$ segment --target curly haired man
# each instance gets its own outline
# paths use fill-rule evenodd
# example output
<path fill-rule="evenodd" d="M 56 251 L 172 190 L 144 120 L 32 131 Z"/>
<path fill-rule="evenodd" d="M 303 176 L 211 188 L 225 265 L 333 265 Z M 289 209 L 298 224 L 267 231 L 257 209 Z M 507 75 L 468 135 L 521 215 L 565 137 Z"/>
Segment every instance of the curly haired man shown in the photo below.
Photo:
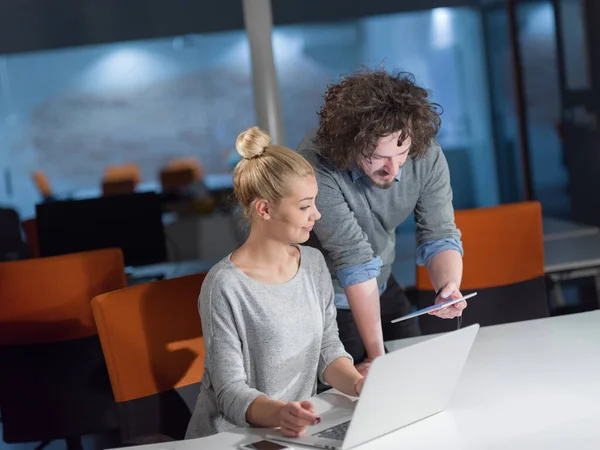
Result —
<path fill-rule="evenodd" d="M 462 276 L 462 248 L 460 233 L 455 224 L 448 166 L 443 153 L 435 139 L 441 124 L 439 107 L 431 101 L 427 90 L 415 84 L 413 75 L 406 73 L 391 74 L 383 70 L 361 70 L 328 87 L 320 113 L 319 129 L 306 135 L 297 150 L 311 162 L 316 171 L 319 190 L 316 204 L 322 215 L 321 220 L 315 224 L 313 242 L 324 254 L 331 273 L 336 293 L 337 318 L 340 338 L 363 374 L 367 371 L 372 360 L 385 352 L 384 341 L 421 334 L 416 320 L 390 324 L 391 319 L 410 313 L 410 304 L 403 290 L 392 277 L 391 268 L 395 258 L 395 229 L 414 212 L 417 242 L 417 263 L 426 266 L 437 295 L 436 303 L 461 296 L 459 289 Z M 462 301 L 435 314 L 442 318 L 458 317 L 467 304 Z"/>

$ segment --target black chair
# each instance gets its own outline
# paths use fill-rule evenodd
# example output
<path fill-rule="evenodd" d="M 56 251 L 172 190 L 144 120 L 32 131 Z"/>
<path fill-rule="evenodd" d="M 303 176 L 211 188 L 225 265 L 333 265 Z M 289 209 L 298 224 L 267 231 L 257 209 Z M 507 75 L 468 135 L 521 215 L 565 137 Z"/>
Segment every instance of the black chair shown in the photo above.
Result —
<path fill-rule="evenodd" d="M 28 258 L 29 254 L 28 248 L 22 237 L 21 230 L 20 218 L 18 214 L 14 209 L 8 208 L 0 208 L 0 261 L 11 261 Z"/>

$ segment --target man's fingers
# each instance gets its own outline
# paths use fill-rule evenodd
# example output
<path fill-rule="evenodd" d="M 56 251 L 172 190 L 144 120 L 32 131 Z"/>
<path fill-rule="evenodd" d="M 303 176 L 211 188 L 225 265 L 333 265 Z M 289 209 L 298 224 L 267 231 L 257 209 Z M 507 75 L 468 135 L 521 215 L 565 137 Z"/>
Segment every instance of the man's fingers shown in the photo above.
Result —
<path fill-rule="evenodd" d="M 458 308 L 455 308 L 453 304 L 452 306 L 430 313 L 431 314 L 443 319 L 449 319 L 462 315 L 462 309 Z M 466 308 L 466 303 L 465 306 Z"/>
<path fill-rule="evenodd" d="M 453 305 L 452 306 L 456 308 L 456 309 L 460 311 L 464 310 L 467 306 L 467 302 L 463 300 L 463 301 L 457 303 Z"/>

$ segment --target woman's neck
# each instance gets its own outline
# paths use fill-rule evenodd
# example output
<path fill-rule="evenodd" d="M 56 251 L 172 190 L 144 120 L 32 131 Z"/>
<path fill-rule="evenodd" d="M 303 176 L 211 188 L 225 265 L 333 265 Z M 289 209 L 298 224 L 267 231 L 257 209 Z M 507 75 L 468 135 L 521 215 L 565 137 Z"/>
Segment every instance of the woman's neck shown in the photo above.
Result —
<path fill-rule="evenodd" d="M 244 244 L 232 254 L 231 261 L 234 265 L 248 276 L 264 284 L 281 284 L 293 279 L 299 269 L 300 261 L 300 253 L 296 247 L 272 239 L 262 234 L 251 231 L 250 235 Z"/>
<path fill-rule="evenodd" d="M 285 244 L 280 241 L 274 240 L 262 233 L 252 230 L 247 240 L 238 250 L 240 256 L 248 257 L 258 266 L 267 267 L 267 266 L 280 267 L 288 262 L 293 251 L 289 244 Z"/>

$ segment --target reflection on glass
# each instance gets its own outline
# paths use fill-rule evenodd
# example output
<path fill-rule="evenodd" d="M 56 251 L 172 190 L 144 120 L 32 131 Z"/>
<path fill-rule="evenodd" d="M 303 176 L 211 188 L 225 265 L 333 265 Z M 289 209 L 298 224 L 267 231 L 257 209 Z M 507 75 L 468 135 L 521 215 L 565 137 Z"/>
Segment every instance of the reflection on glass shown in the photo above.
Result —
<path fill-rule="evenodd" d="M 559 9 L 562 37 L 562 43 L 564 59 L 565 80 L 567 89 L 573 91 L 590 89 L 591 87 L 588 53 L 588 45 L 586 37 L 586 29 L 584 17 L 584 6 L 582 0 L 561 0 L 559 4 Z"/>
<path fill-rule="evenodd" d="M 103 169 L 110 164 L 130 161 L 139 164 L 144 182 L 157 185 L 159 168 L 170 158 L 190 156 L 199 157 L 207 173 L 221 173 L 229 170 L 227 158 L 240 131 L 255 123 L 248 43 L 244 31 L 231 32 L 83 47 L 5 56 L 0 58 L 0 169 L 10 171 L 13 184 L 12 195 L 0 183 L 0 201 L 15 203 L 23 216 L 31 215 L 35 204 L 40 198 L 30 180 L 30 172 L 41 169 L 45 171 L 55 191 L 59 194 L 99 190 Z"/>
<path fill-rule="evenodd" d="M 276 26 L 274 52 L 280 88 L 287 144 L 295 148 L 307 131 L 318 125 L 317 112 L 322 103 L 322 96 L 328 84 L 338 80 L 340 75 L 351 73 L 362 65 L 373 68 L 382 66 L 391 71 L 402 70 L 413 73 L 418 83 L 432 91 L 433 100 L 443 106 L 442 127 L 438 138 L 445 151 L 451 169 L 455 203 L 458 208 L 497 204 L 498 196 L 488 97 L 488 84 L 482 40 L 481 18 L 477 10 L 466 8 L 438 8 L 434 10 L 367 17 L 356 20 L 332 23 Z"/>

